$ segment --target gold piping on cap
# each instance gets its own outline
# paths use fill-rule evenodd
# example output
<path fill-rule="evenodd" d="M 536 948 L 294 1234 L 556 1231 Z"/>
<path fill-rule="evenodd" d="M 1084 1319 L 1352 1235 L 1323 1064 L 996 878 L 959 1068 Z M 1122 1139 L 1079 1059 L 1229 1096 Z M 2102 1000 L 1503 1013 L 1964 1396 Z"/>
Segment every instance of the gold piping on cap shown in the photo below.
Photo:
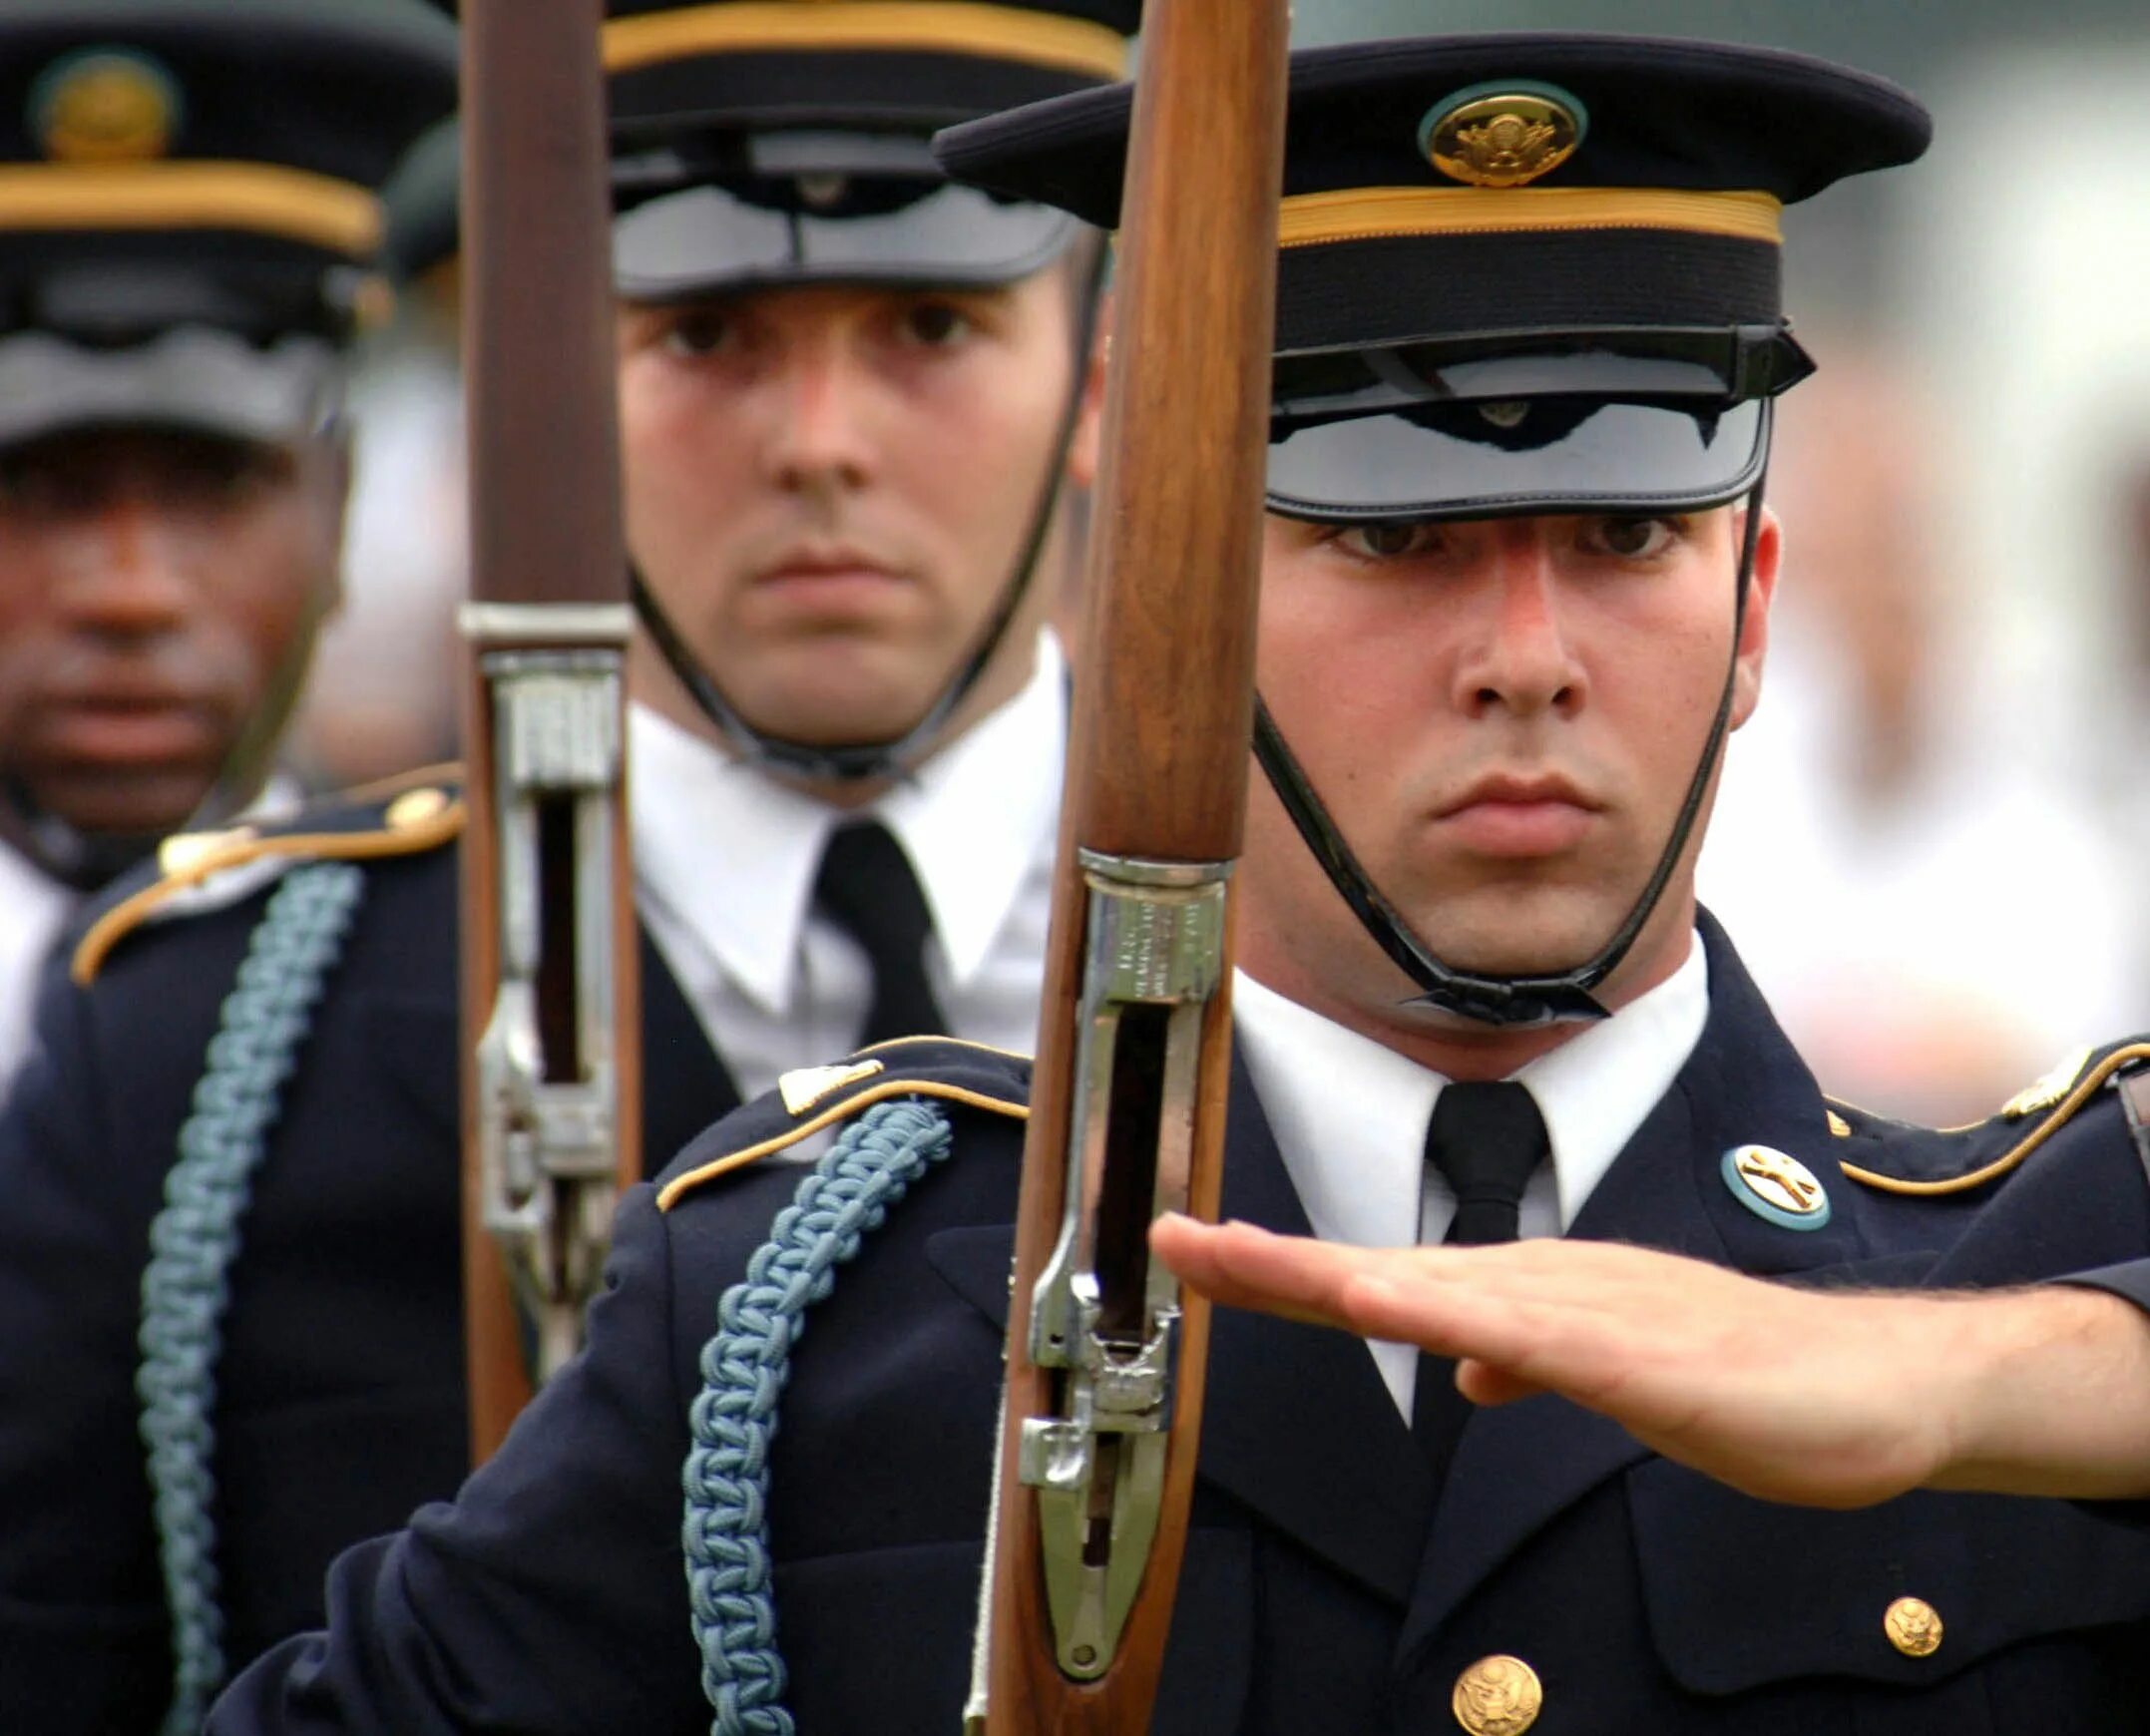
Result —
<path fill-rule="evenodd" d="M 53 164 L 0 166 L 0 230 L 163 229 L 228 228 L 267 233 L 308 242 L 361 260 L 378 249 L 382 231 L 381 207 L 373 193 L 355 184 L 283 166 L 243 162 L 167 162 L 116 164 Z"/>
<path fill-rule="evenodd" d="M 611 19 L 601 28 L 605 70 L 613 74 L 703 54 L 791 49 L 838 51 L 846 49 L 956 53 L 1058 68 L 1115 81 L 1126 76 L 1127 40 L 1106 24 L 974 0 L 741 0 Z"/>
<path fill-rule="evenodd" d="M 1521 188 L 1498 189 L 1393 187 L 1344 190 L 1287 197 L 1280 206 L 1279 244 L 1285 248 L 1355 239 L 1424 235 L 1633 228 L 1713 234 L 1782 245 L 1781 202 L 1767 192 L 1708 192 L 1615 188 Z"/>

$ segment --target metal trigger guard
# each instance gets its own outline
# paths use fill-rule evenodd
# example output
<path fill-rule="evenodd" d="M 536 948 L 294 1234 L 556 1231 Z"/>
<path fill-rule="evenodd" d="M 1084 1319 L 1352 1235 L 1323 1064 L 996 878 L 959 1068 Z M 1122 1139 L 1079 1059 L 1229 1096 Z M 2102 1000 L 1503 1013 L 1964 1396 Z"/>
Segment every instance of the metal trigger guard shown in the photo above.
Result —
<path fill-rule="evenodd" d="M 496 651 L 482 659 L 495 712 L 499 936 L 498 991 L 476 1054 L 483 1220 L 495 1238 L 535 1337 L 534 1378 L 541 1384 L 577 1352 L 584 1308 L 600 1286 L 612 1228 L 619 1120 L 611 956 L 614 915 L 610 804 L 623 767 L 621 732 L 622 654 L 609 649 Z M 565 806 L 571 830 L 574 1070 L 562 1078 L 564 1057 L 547 1055 L 540 1013 L 544 877 L 540 812 Z"/>
<path fill-rule="evenodd" d="M 1087 893 L 1084 967 L 1063 1217 L 1056 1245 L 1035 1287 L 1029 1330 L 1031 1360 L 1040 1367 L 1064 1370 L 1058 1415 L 1025 1420 L 1020 1436 L 1018 1477 L 1037 1492 L 1049 1606 L 1059 1666 L 1073 1679 L 1092 1680 L 1108 1670 L 1146 1565 L 1158 1522 L 1175 1380 L 1182 1293 L 1172 1274 L 1138 1247 L 1100 1247 L 1099 1209 L 1109 1154 L 1155 1156 L 1140 1225 L 1121 1220 L 1122 1240 L 1141 1234 L 1158 1213 L 1187 1209 L 1200 1043 L 1206 1009 L 1220 986 L 1228 862 L 1168 863 L 1077 851 Z M 1141 1273 L 1139 1294 L 1106 1294 L 1115 1272 Z"/>

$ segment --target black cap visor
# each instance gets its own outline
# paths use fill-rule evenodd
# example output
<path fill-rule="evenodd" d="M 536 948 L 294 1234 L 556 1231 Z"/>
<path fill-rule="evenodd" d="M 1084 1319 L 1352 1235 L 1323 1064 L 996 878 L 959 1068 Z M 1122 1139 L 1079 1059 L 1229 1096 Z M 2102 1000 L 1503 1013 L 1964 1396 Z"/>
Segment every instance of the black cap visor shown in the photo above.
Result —
<path fill-rule="evenodd" d="M 1033 275 L 1060 256 L 1082 225 L 1059 210 L 948 184 L 933 168 L 922 138 L 789 132 L 708 142 L 700 150 L 667 148 L 620 164 L 615 187 L 625 208 L 614 223 L 615 288 L 627 300 L 657 301 L 763 286 L 848 283 L 994 288 Z M 641 188 L 653 184 L 662 189 L 632 204 Z"/>
<path fill-rule="evenodd" d="M 226 332 L 192 325 L 168 332 L 149 342 L 112 347 L 86 347 L 46 332 L 31 331 L 0 339 L 0 447 L 22 446 L 61 433 L 103 427 L 171 429 L 266 444 L 296 443 L 319 436 L 337 422 L 343 404 L 343 367 L 337 352 L 323 340 L 293 336 L 265 348 Z"/>
<path fill-rule="evenodd" d="M 1811 364 L 1787 332 L 1765 327 L 1754 331 L 1616 332 L 1433 342 L 1280 357 L 1275 365 L 1268 507 L 1286 516 L 1331 522 L 1512 516 L 1546 512 L 1699 510 L 1728 503 L 1753 489 L 1768 455 L 1767 399 L 1811 372 Z"/>

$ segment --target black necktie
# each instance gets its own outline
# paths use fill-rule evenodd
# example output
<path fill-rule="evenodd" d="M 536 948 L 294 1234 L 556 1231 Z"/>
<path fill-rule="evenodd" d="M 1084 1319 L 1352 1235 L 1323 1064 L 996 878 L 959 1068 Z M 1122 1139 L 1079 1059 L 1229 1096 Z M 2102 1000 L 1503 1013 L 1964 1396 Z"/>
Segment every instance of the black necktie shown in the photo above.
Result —
<path fill-rule="evenodd" d="M 828 839 L 815 885 L 815 902 L 865 951 L 874 975 L 873 996 L 859 1046 L 866 1047 L 897 1037 L 946 1034 L 946 1022 L 926 978 L 924 948 L 933 927 L 923 891 L 901 845 L 880 821 L 864 820 L 841 824 Z"/>
<path fill-rule="evenodd" d="M 1543 1119 L 1525 1087 L 1505 1083 L 1454 1083 L 1443 1086 L 1430 1121 L 1425 1146 L 1426 1162 L 1446 1179 L 1458 1202 L 1444 1241 L 1450 1244 L 1486 1244 L 1517 1239 L 1520 1202 L 1529 1177 L 1549 1149 Z M 1454 1388 L 1454 1359 L 1421 1353 L 1413 1410 L 1413 1431 L 1434 1470 L 1436 1489 L 1441 1485 L 1471 1406 Z"/>

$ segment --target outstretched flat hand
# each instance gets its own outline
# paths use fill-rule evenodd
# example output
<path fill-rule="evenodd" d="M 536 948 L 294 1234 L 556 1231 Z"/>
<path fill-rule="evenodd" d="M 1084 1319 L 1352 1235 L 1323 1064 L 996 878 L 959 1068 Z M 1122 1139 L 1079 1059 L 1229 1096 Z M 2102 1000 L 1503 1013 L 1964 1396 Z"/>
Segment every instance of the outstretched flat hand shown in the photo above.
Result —
<path fill-rule="evenodd" d="M 1753 1278 L 1702 1262 L 1624 1245 L 1546 1238 L 1480 1248 L 1365 1249 L 1168 1216 L 1153 1228 L 1155 1252 L 1189 1284 L 1215 1301 L 1339 1327 L 1370 1338 L 1407 1342 L 1460 1359 L 1458 1385 L 1477 1404 L 1498 1404 L 1546 1390 L 1619 1422 L 1654 1451 L 1762 1499 L 1834 1508 L 1867 1506 L 1921 1485 L 2043 1493 L 2124 1494 L 2150 1487 L 2150 1466 L 2112 1464 L 2113 1443 L 2090 1443 L 2088 1469 L 2023 1464 L 2075 1449 L 2040 1412 L 2071 1364 L 2049 1354 L 2056 1333 L 2072 1350 L 2135 1356 L 2150 1417 L 2150 1334 L 2129 1304 L 2089 1291 L 2053 1290 L 1984 1297 L 1813 1291 Z M 2119 1449 L 2150 1459 L 2150 1427 Z M 2113 1346 L 2085 1335 L 2113 1329 Z"/>

